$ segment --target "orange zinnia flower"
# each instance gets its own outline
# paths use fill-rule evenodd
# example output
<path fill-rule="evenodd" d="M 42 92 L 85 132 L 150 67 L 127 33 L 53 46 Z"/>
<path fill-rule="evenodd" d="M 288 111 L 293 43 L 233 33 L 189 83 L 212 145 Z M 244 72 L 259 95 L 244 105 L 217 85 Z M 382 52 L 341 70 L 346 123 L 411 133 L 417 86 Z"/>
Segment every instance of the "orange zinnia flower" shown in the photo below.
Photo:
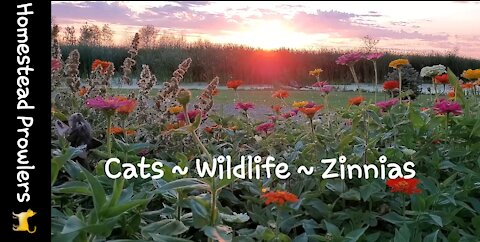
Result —
<path fill-rule="evenodd" d="M 227 81 L 227 87 L 230 88 L 234 89 L 235 90 L 243 83 L 242 80 L 229 80 L 231 81 Z"/>
<path fill-rule="evenodd" d="M 453 89 L 452 91 L 448 92 L 448 94 L 447 94 L 449 99 L 451 100 L 455 99 L 456 93 Z"/>
<path fill-rule="evenodd" d="M 113 134 L 123 134 L 123 130 L 124 131 L 121 127 L 111 127 L 110 129 L 110 133 Z M 126 132 L 127 135 L 131 135 L 136 133 L 136 131 L 135 130 L 127 129 Z"/>
<path fill-rule="evenodd" d="M 281 99 L 284 99 L 288 97 L 289 95 L 288 91 L 284 90 L 279 90 L 275 92 L 274 92 L 272 96 L 273 97 Z"/>
<path fill-rule="evenodd" d="M 465 83 L 460 86 L 464 89 L 470 89 L 474 88 L 474 84 L 471 82 L 467 82 L 469 83 Z"/>
<path fill-rule="evenodd" d="M 204 128 L 204 131 L 208 133 L 212 134 L 215 129 L 221 128 L 222 127 L 218 125 L 214 125 L 212 126 L 208 126 Z"/>
<path fill-rule="evenodd" d="M 296 202 L 299 200 L 297 196 L 294 194 L 284 191 L 272 191 L 262 195 L 261 197 L 266 199 L 265 202 L 266 205 L 270 205 L 268 204 L 273 203 L 277 205 L 277 206 L 282 205 L 284 205 L 285 202 Z"/>
<path fill-rule="evenodd" d="M 88 89 L 84 86 L 82 86 L 78 92 L 79 96 L 83 96 L 87 93 Z"/>
<path fill-rule="evenodd" d="M 420 180 L 415 178 L 410 179 L 406 179 L 402 178 L 399 177 L 399 178 L 387 180 L 386 185 L 390 187 L 392 192 L 405 193 L 403 194 L 411 195 L 415 193 L 420 193 L 421 191 L 416 187 L 420 182 Z"/>
<path fill-rule="evenodd" d="M 125 101 L 126 101 L 125 105 L 122 106 L 116 109 L 116 111 L 120 114 L 128 114 L 134 111 L 134 110 L 136 106 L 136 100 L 132 99 L 128 99 L 125 97 L 119 97 L 120 100 Z"/>
<path fill-rule="evenodd" d="M 276 113 L 278 114 L 280 111 L 282 107 L 283 106 L 277 105 L 273 105 L 272 107 L 271 105 L 272 110 Z"/>
<path fill-rule="evenodd" d="M 113 63 L 106 61 L 104 61 L 97 59 L 92 63 L 92 72 L 94 72 L 97 68 L 101 67 L 100 71 L 101 71 L 102 74 L 106 73 L 106 72 L 110 65 L 114 64 Z"/>
<path fill-rule="evenodd" d="M 449 82 L 448 74 L 444 73 L 446 74 L 438 75 L 435 77 L 435 82 L 437 83 L 444 84 L 448 84 Z"/>
<path fill-rule="evenodd" d="M 393 90 L 399 88 L 399 82 L 395 80 L 391 80 L 393 81 L 388 81 L 384 82 L 384 85 L 383 86 L 385 90 Z"/>
<path fill-rule="evenodd" d="M 309 108 L 305 107 L 299 108 L 299 111 L 306 115 L 308 118 L 312 119 L 316 113 L 316 112 L 320 110 L 325 106 L 321 105 L 316 105 L 313 107 Z"/>
<path fill-rule="evenodd" d="M 357 106 L 361 104 L 364 100 L 365 102 L 365 98 L 362 96 L 356 96 L 358 97 L 353 97 L 348 100 L 349 104 L 352 105 L 357 105 Z"/>

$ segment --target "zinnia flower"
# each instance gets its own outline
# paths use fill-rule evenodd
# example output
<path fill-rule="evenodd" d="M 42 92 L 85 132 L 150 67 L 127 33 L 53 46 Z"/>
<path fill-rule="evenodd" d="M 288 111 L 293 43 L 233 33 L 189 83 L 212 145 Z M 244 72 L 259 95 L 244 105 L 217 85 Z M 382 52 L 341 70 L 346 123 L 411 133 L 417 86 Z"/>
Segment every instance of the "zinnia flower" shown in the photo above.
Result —
<path fill-rule="evenodd" d="M 290 118 L 296 115 L 297 113 L 293 111 L 289 111 L 291 112 L 287 112 L 283 114 L 282 113 L 282 117 L 286 119 Z"/>
<path fill-rule="evenodd" d="M 277 105 L 272 105 L 271 107 L 274 112 L 278 114 L 280 111 L 282 107 L 283 106 Z"/>
<path fill-rule="evenodd" d="M 449 100 L 454 100 L 456 96 L 456 94 L 455 90 L 450 90 L 452 91 L 449 91 L 447 95 Z"/>
<path fill-rule="evenodd" d="M 123 134 L 124 130 L 120 127 L 111 127 L 110 129 L 110 133 L 113 134 Z M 128 135 L 132 135 L 136 133 L 136 131 L 131 129 L 126 129 L 126 134 Z"/>
<path fill-rule="evenodd" d="M 127 102 L 126 103 L 126 104 L 116 109 L 117 113 L 122 114 L 128 114 L 134 111 L 134 110 L 136 106 L 136 100 L 134 99 L 128 99 L 124 97 L 118 97 L 121 99 Z"/>
<path fill-rule="evenodd" d="M 386 54 L 382 53 L 372 53 L 368 54 L 364 57 L 368 60 L 372 60 L 373 61 L 378 59 L 384 56 Z"/>
<path fill-rule="evenodd" d="M 285 202 L 296 202 L 300 199 L 294 194 L 290 193 L 286 191 L 270 191 L 270 192 L 263 194 L 261 197 L 266 199 L 264 204 L 268 205 L 271 203 L 276 204 L 274 205 L 280 206 L 285 204 Z"/>
<path fill-rule="evenodd" d="M 377 102 L 375 105 L 381 109 L 381 110 L 385 112 L 386 111 L 391 107 L 395 105 L 399 100 L 395 98 L 393 99 L 389 99 L 391 100 Z"/>
<path fill-rule="evenodd" d="M 204 130 L 206 132 L 211 134 L 213 133 L 215 129 L 221 128 L 221 126 L 220 126 L 216 124 L 217 125 L 209 126 L 205 127 Z"/>
<path fill-rule="evenodd" d="M 362 59 L 364 56 L 363 54 L 358 52 L 353 52 L 355 53 L 348 53 L 341 56 L 337 58 L 336 63 L 342 65 L 347 65 L 352 64 Z"/>
<path fill-rule="evenodd" d="M 309 75 L 314 76 L 319 76 L 322 71 L 323 73 L 323 70 L 319 68 L 318 68 L 316 69 L 315 69 L 311 71 L 309 71 Z"/>
<path fill-rule="evenodd" d="M 408 63 L 410 62 L 406 59 L 399 59 L 392 61 L 389 63 L 389 67 L 391 67 L 395 69 L 396 69 L 402 66 L 410 64 Z"/>
<path fill-rule="evenodd" d="M 196 116 L 201 115 L 202 115 L 202 111 L 197 109 L 195 109 L 188 112 L 188 116 L 191 123 L 193 123 L 195 120 Z M 178 122 L 179 121 L 186 121 L 185 117 L 185 113 L 183 112 L 181 113 L 179 113 L 176 117 Z"/>
<path fill-rule="evenodd" d="M 471 80 L 480 79 L 480 69 L 474 69 L 476 70 L 469 69 L 467 70 L 465 70 L 462 74 L 463 77 Z"/>
<path fill-rule="evenodd" d="M 312 119 L 316 113 L 318 111 L 322 109 L 323 107 L 323 105 L 316 105 L 313 107 L 305 107 L 299 108 L 299 111 L 306 115 L 308 118 Z"/>
<path fill-rule="evenodd" d="M 461 106 L 457 102 L 453 102 L 445 100 L 446 99 L 442 99 L 438 101 L 437 101 L 434 106 L 433 108 L 436 113 L 439 114 L 452 114 L 456 116 L 462 114 L 462 110 Z"/>
<path fill-rule="evenodd" d="M 100 96 L 86 100 L 86 105 L 91 108 L 99 109 L 107 111 L 108 110 L 115 110 L 119 108 L 129 104 L 130 102 L 124 99 L 126 98 L 122 97 L 110 97 L 106 99 Z"/>
<path fill-rule="evenodd" d="M 235 109 L 240 109 L 246 111 L 250 110 L 248 109 L 252 109 L 254 108 L 254 104 L 249 102 L 241 103 L 243 102 L 238 102 L 237 104 L 236 102 Z"/>
<path fill-rule="evenodd" d="M 104 61 L 97 59 L 92 63 L 92 72 L 94 72 L 98 69 L 96 68 L 101 68 L 100 71 L 102 74 L 106 73 L 106 72 L 110 65 L 114 64 L 113 63 L 106 61 Z"/>
<path fill-rule="evenodd" d="M 393 90 L 399 88 L 399 82 L 395 80 L 391 80 L 393 81 L 388 81 L 384 82 L 383 86 L 385 90 Z"/>
<path fill-rule="evenodd" d="M 462 89 L 470 89 L 474 88 L 474 83 L 472 82 L 467 82 L 469 83 L 465 83 L 461 85 Z"/>
<path fill-rule="evenodd" d="M 405 193 L 403 194 L 411 195 L 415 193 L 420 193 L 421 191 L 416 187 L 420 182 L 420 180 L 415 178 L 408 179 L 400 178 L 399 176 L 399 178 L 387 180 L 386 185 L 390 187 L 391 189 L 390 191 L 395 193 Z"/>
<path fill-rule="evenodd" d="M 445 73 L 445 74 L 435 76 L 435 82 L 437 83 L 444 84 L 448 84 L 449 82 L 448 74 Z"/>
<path fill-rule="evenodd" d="M 323 81 L 319 81 L 315 83 L 311 86 L 314 87 L 322 87 L 329 84 L 327 83 L 329 82 Z"/>
<path fill-rule="evenodd" d="M 62 62 L 61 64 L 60 60 L 53 58 L 51 60 L 51 71 L 54 72 L 60 70 L 62 67 Z"/>
<path fill-rule="evenodd" d="M 446 67 L 440 64 L 439 65 L 429 66 L 424 67 L 421 69 L 420 76 L 423 77 L 434 77 L 441 74 L 446 73 Z"/>
<path fill-rule="evenodd" d="M 175 106 L 168 108 L 168 110 L 167 111 L 172 114 L 177 114 L 181 112 L 183 112 L 184 109 L 183 106 Z"/>
<path fill-rule="evenodd" d="M 243 84 L 242 80 L 229 80 L 231 81 L 227 81 L 227 87 L 232 89 L 237 90 L 238 87 Z"/>
<path fill-rule="evenodd" d="M 273 130 L 275 125 L 275 124 L 271 122 L 267 122 L 256 126 L 256 131 L 259 133 L 265 132 L 263 133 L 267 134 Z"/>
<path fill-rule="evenodd" d="M 353 97 L 348 100 L 349 104 L 351 105 L 355 105 L 357 106 L 361 104 L 365 99 L 363 96 L 355 96 L 357 97 Z"/>
<path fill-rule="evenodd" d="M 325 93 L 328 94 L 333 90 L 333 86 L 329 85 L 327 85 L 323 86 L 320 90 L 320 91 Z"/>
<path fill-rule="evenodd" d="M 289 95 L 288 91 L 284 90 L 279 90 L 275 92 L 274 92 L 272 96 L 273 97 L 281 99 L 284 99 L 288 97 Z"/>
<path fill-rule="evenodd" d="M 302 101 L 298 102 L 294 101 L 292 105 L 294 107 L 298 108 L 306 106 L 308 103 L 307 101 Z"/>

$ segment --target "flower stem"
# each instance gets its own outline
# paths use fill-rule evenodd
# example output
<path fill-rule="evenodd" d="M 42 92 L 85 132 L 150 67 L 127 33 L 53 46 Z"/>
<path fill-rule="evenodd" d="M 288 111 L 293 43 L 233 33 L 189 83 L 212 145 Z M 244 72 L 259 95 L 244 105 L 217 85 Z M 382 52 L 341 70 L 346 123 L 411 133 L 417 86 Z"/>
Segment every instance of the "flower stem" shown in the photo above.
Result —
<path fill-rule="evenodd" d="M 126 122 L 126 117 L 124 118 L 122 118 L 122 129 L 125 142 L 128 143 L 127 141 L 127 137 Z"/>
<path fill-rule="evenodd" d="M 107 114 L 107 130 L 106 134 L 107 150 L 108 155 L 111 156 L 111 148 L 112 150 L 111 141 L 111 122 L 112 124 L 111 120 L 112 116 L 111 114 Z"/>
<path fill-rule="evenodd" d="M 374 98 L 375 102 L 377 102 L 377 98 L 378 86 L 378 74 L 376 62 L 377 61 L 373 61 L 374 68 L 375 82 L 375 94 Z"/>
<path fill-rule="evenodd" d="M 312 135 L 315 141 L 315 131 L 313 123 L 313 119 L 311 118 L 310 118 L 310 123 L 312 134 Z"/>
<path fill-rule="evenodd" d="M 398 69 L 399 81 L 399 100 L 401 103 L 402 99 L 401 95 L 402 93 L 402 78 L 401 71 L 401 67 L 398 67 L 397 71 Z"/>
<path fill-rule="evenodd" d="M 348 65 L 354 79 L 354 81 L 357 85 L 357 90 L 360 94 L 360 91 L 359 82 L 356 74 L 354 68 L 353 64 L 349 64 L 351 65 Z"/>

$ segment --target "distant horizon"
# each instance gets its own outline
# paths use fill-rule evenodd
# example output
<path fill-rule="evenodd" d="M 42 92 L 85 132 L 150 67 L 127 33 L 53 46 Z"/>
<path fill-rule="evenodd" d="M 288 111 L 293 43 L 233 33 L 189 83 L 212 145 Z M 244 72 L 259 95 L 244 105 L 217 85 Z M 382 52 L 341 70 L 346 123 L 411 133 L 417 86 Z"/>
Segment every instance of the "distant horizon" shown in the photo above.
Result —
<path fill-rule="evenodd" d="M 86 23 L 100 26 L 107 24 L 114 30 L 113 45 L 121 47 L 129 44 L 134 34 L 143 26 L 152 25 L 159 30 L 159 36 L 166 32 L 175 36 L 184 36 L 187 43 L 194 43 L 200 39 L 214 44 L 227 45 L 236 45 L 267 50 L 287 49 L 302 51 L 319 51 L 323 49 L 339 51 L 359 50 L 363 46 L 362 37 L 366 35 L 379 40 L 378 51 L 406 55 L 424 55 L 433 54 L 444 55 L 452 53 L 465 58 L 480 59 L 480 35 L 472 30 L 480 8 L 480 2 L 423 2 L 412 4 L 404 2 L 362 2 L 358 3 L 334 2 L 283 2 L 269 3 L 231 2 L 227 4 L 216 2 L 75 2 L 60 1 L 52 3 L 52 16 L 59 27 L 74 26 L 78 38 L 80 27 Z M 430 11 L 422 11 L 428 7 Z"/>

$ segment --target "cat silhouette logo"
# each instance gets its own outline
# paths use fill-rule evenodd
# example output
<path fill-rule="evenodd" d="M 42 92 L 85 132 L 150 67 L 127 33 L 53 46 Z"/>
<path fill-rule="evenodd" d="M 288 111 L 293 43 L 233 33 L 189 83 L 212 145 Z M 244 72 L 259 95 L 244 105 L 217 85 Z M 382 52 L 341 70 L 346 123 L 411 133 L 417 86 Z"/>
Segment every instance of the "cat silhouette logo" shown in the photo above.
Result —
<path fill-rule="evenodd" d="M 36 225 L 33 229 L 33 231 L 30 231 L 29 229 L 28 218 L 32 217 L 37 213 L 30 209 L 29 208 L 26 212 L 22 212 L 18 214 L 16 214 L 13 212 L 12 211 L 13 217 L 14 219 L 18 219 L 19 223 L 19 224 L 17 227 L 14 223 L 13 227 L 13 231 L 25 231 L 31 233 L 31 234 L 36 232 Z"/>

